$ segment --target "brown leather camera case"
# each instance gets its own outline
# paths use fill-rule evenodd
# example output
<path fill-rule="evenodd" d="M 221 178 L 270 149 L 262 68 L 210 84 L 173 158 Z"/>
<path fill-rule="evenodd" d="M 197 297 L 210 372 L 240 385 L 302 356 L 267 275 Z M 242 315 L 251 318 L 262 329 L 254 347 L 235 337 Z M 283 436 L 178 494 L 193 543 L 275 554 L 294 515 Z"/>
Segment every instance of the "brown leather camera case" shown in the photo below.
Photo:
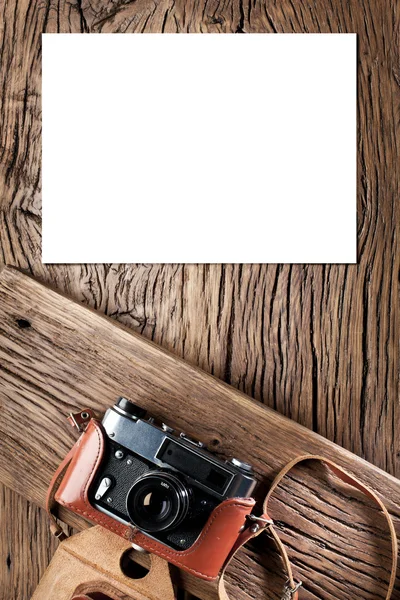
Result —
<path fill-rule="evenodd" d="M 105 446 L 105 434 L 100 422 L 92 418 L 78 441 L 71 461 L 55 495 L 55 500 L 72 511 L 82 515 L 93 523 L 101 525 L 111 531 L 189 572 L 203 579 L 211 580 L 216 578 L 236 542 L 241 529 L 245 525 L 246 517 L 253 509 L 255 502 L 252 498 L 235 498 L 226 500 L 214 509 L 198 539 L 188 550 L 176 551 L 161 543 L 152 539 L 132 526 L 122 524 L 94 508 L 89 502 L 88 491 L 103 457 Z"/>

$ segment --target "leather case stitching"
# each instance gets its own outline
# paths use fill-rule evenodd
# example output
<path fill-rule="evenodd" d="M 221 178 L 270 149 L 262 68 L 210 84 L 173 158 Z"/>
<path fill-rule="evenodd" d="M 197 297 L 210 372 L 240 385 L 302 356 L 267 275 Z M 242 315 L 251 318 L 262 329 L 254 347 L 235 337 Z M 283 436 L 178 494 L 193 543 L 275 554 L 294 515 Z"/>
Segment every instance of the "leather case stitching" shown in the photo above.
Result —
<path fill-rule="evenodd" d="M 98 461 L 104 442 L 102 435 L 100 435 L 100 426 L 95 422 L 93 422 L 98 439 L 99 445 L 96 457 L 91 471 L 87 479 L 81 492 L 81 498 L 86 506 L 92 510 L 95 510 L 91 505 L 88 499 L 88 488 L 91 482 L 91 479 L 94 472 L 98 465 Z"/>

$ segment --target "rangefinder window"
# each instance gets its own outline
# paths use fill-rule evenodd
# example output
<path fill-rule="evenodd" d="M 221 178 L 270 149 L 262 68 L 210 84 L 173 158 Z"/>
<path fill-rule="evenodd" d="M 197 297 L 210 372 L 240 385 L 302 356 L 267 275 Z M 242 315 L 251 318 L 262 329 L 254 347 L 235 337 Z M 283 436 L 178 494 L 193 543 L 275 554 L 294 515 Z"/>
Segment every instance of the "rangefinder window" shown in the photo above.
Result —
<path fill-rule="evenodd" d="M 223 474 L 215 469 L 212 468 L 209 473 L 207 477 L 206 481 L 209 485 L 211 487 L 217 491 L 221 490 L 221 494 L 226 489 L 228 480 L 225 474 Z"/>
<path fill-rule="evenodd" d="M 207 461 L 201 456 L 177 443 L 171 440 L 166 440 L 158 453 L 158 458 L 168 465 L 178 470 L 182 473 L 203 484 L 220 495 L 224 494 L 233 477 L 233 475 L 225 470 Z"/>

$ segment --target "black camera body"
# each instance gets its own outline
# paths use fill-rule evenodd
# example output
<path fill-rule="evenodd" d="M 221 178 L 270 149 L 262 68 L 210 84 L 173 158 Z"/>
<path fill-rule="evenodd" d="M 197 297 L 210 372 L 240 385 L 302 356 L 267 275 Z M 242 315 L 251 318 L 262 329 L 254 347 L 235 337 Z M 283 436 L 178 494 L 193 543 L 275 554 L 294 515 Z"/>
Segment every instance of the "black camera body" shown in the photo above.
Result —
<path fill-rule="evenodd" d="M 152 417 L 146 418 L 146 411 L 124 398 L 120 398 L 114 406 L 107 410 L 102 423 L 107 436 L 107 445 L 104 458 L 89 491 L 90 502 L 98 510 L 125 524 L 131 524 L 147 535 L 175 550 L 186 550 L 196 541 L 211 513 L 222 501 L 231 498 L 245 498 L 250 496 L 256 484 L 251 466 L 236 459 L 224 462 L 203 448 L 203 444 L 187 437 L 184 433 L 176 434 L 172 428 L 165 424 L 156 425 Z"/>

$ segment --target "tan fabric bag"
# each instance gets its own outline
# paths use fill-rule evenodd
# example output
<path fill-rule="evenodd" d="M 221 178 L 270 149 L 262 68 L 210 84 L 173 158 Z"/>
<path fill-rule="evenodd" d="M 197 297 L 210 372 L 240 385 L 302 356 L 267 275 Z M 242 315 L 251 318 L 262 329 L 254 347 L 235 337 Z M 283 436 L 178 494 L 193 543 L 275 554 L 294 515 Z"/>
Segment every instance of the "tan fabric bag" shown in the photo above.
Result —
<path fill-rule="evenodd" d="M 132 579 L 124 575 L 120 566 L 121 559 L 125 552 L 132 549 L 131 544 L 100 526 L 96 526 L 64 540 L 60 545 L 31 600 L 174 600 L 175 596 L 170 576 L 168 563 L 161 558 L 151 554 L 151 568 L 147 575 L 140 579 Z"/>

